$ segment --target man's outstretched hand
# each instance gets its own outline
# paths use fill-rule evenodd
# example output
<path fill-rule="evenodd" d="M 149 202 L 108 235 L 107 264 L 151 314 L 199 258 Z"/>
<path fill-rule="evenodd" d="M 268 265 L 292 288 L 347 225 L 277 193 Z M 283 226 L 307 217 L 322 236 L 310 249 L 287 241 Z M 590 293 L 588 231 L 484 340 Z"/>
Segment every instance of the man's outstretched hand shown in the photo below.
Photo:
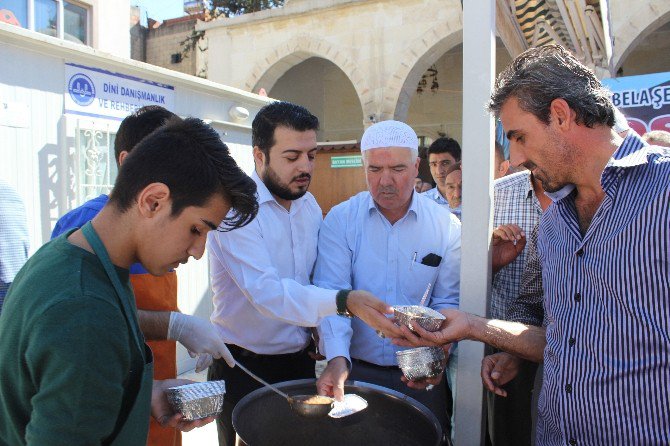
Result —
<path fill-rule="evenodd" d="M 434 332 L 429 332 L 417 325 L 413 326 L 416 334 L 411 331 L 405 326 L 400 327 L 402 333 L 402 337 L 394 337 L 392 342 L 396 345 L 409 347 L 432 346 L 443 346 L 469 337 L 472 331 L 470 318 L 470 314 L 454 309 L 439 310 L 446 317 L 439 330 Z"/>

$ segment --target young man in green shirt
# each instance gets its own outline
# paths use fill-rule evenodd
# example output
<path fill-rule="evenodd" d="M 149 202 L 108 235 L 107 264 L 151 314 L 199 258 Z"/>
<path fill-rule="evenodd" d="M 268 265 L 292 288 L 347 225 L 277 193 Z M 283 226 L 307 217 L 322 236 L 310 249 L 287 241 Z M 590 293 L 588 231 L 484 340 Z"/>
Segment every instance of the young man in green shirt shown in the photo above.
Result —
<path fill-rule="evenodd" d="M 164 425 L 189 430 L 213 419 L 185 422 L 180 414 L 172 414 L 164 394 L 165 388 L 184 383 L 180 380 L 152 381 L 152 353 L 146 346 L 138 324 L 128 269 L 131 264 L 139 262 L 153 275 L 162 275 L 192 257 L 198 259 L 203 255 L 207 231 L 230 230 L 248 223 L 256 214 L 255 183 L 241 171 L 214 130 L 198 120 L 173 118 L 170 122 L 140 142 L 122 165 L 108 203 L 90 223 L 46 244 L 27 263 L 17 276 L 6 298 L 0 324 L 0 445 L 37 444 L 86 444 L 145 445 L 150 413 Z"/>

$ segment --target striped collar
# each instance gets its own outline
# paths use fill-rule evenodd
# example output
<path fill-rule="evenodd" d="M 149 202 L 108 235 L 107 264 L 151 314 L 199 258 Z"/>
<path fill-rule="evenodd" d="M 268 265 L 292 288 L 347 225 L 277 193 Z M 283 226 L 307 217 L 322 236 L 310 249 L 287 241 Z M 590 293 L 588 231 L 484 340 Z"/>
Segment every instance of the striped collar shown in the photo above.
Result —
<path fill-rule="evenodd" d="M 648 163 L 649 148 L 650 146 L 645 142 L 634 132 L 630 132 L 624 140 L 617 150 L 614 153 L 606 165 L 605 170 L 612 167 L 616 167 L 625 168 L 637 166 Z"/>

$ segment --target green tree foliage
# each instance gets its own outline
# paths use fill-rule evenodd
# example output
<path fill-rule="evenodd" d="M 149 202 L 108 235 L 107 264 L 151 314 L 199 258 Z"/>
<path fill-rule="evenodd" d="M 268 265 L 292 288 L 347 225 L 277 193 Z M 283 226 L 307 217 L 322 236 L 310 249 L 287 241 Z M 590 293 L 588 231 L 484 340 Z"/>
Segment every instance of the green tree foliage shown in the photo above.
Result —
<path fill-rule="evenodd" d="M 204 12 L 204 21 L 210 21 L 222 17 L 232 17 L 264 10 L 283 6 L 286 0 L 208 0 L 206 8 Z M 194 50 L 198 49 L 198 44 L 204 37 L 205 32 L 193 30 L 191 34 L 180 43 L 183 57 L 187 57 Z"/>
<path fill-rule="evenodd" d="M 265 9 L 269 9 L 283 6 L 285 0 L 210 0 L 209 5 L 209 11 L 211 16 L 215 18 L 221 16 L 230 17 L 250 13 L 257 12 Z"/>

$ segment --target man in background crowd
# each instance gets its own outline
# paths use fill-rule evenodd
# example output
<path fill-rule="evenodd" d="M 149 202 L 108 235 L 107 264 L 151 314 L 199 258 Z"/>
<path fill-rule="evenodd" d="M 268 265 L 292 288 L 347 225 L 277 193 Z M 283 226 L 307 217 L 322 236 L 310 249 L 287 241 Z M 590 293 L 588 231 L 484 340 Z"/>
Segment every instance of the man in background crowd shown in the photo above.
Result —
<path fill-rule="evenodd" d="M 507 249 L 516 255 L 509 257 L 512 261 L 500 269 L 494 268 L 491 299 L 490 317 L 494 319 L 507 320 L 508 307 L 518 298 L 522 276 L 526 263 L 528 248 L 519 251 L 513 248 L 525 247 L 525 239 L 538 224 L 543 211 L 549 206 L 550 200 L 544 193 L 541 182 L 527 169 L 494 181 L 494 211 L 493 224 L 497 231 L 505 231 L 516 236 L 516 243 L 508 244 Z M 532 436 L 532 393 L 538 364 L 521 360 L 517 377 L 505 386 L 506 398 L 491 392 L 487 394 L 488 423 L 489 435 L 493 446 L 530 444 Z M 488 347 L 487 355 L 495 354 L 495 349 Z M 496 147 L 502 147 L 497 142 Z"/>
<path fill-rule="evenodd" d="M 462 171 L 460 166 L 453 170 L 445 177 L 444 184 L 444 196 L 447 202 L 447 206 L 451 213 L 461 220 L 462 210 Z"/>
<path fill-rule="evenodd" d="M 29 250 L 29 241 L 25 206 L 17 192 L 8 184 L 0 180 L 0 312 L 1 314 L 4 299 L 14 278 L 27 259 Z"/>
<path fill-rule="evenodd" d="M 416 192 L 418 193 L 422 193 L 427 191 L 431 189 L 432 188 L 430 184 L 430 183 L 423 181 L 420 177 L 416 177 L 414 187 Z"/>
<path fill-rule="evenodd" d="M 447 137 L 440 137 L 433 142 L 427 150 L 428 162 L 431 174 L 436 185 L 436 187 L 425 192 L 424 195 L 428 197 L 439 204 L 445 205 L 449 204 L 446 197 L 446 176 L 460 165 L 461 157 L 461 147 L 455 139 Z"/>
<path fill-rule="evenodd" d="M 503 177 L 508 174 L 508 171 L 510 166 L 510 162 L 506 159 L 503 146 L 498 142 L 496 140 L 494 147 L 494 160 L 495 164 L 494 171 L 494 179 L 498 179 Z"/>
<path fill-rule="evenodd" d="M 670 147 L 670 132 L 662 130 L 656 130 L 645 133 L 642 137 L 642 139 L 651 145 L 661 146 L 666 147 Z"/>

